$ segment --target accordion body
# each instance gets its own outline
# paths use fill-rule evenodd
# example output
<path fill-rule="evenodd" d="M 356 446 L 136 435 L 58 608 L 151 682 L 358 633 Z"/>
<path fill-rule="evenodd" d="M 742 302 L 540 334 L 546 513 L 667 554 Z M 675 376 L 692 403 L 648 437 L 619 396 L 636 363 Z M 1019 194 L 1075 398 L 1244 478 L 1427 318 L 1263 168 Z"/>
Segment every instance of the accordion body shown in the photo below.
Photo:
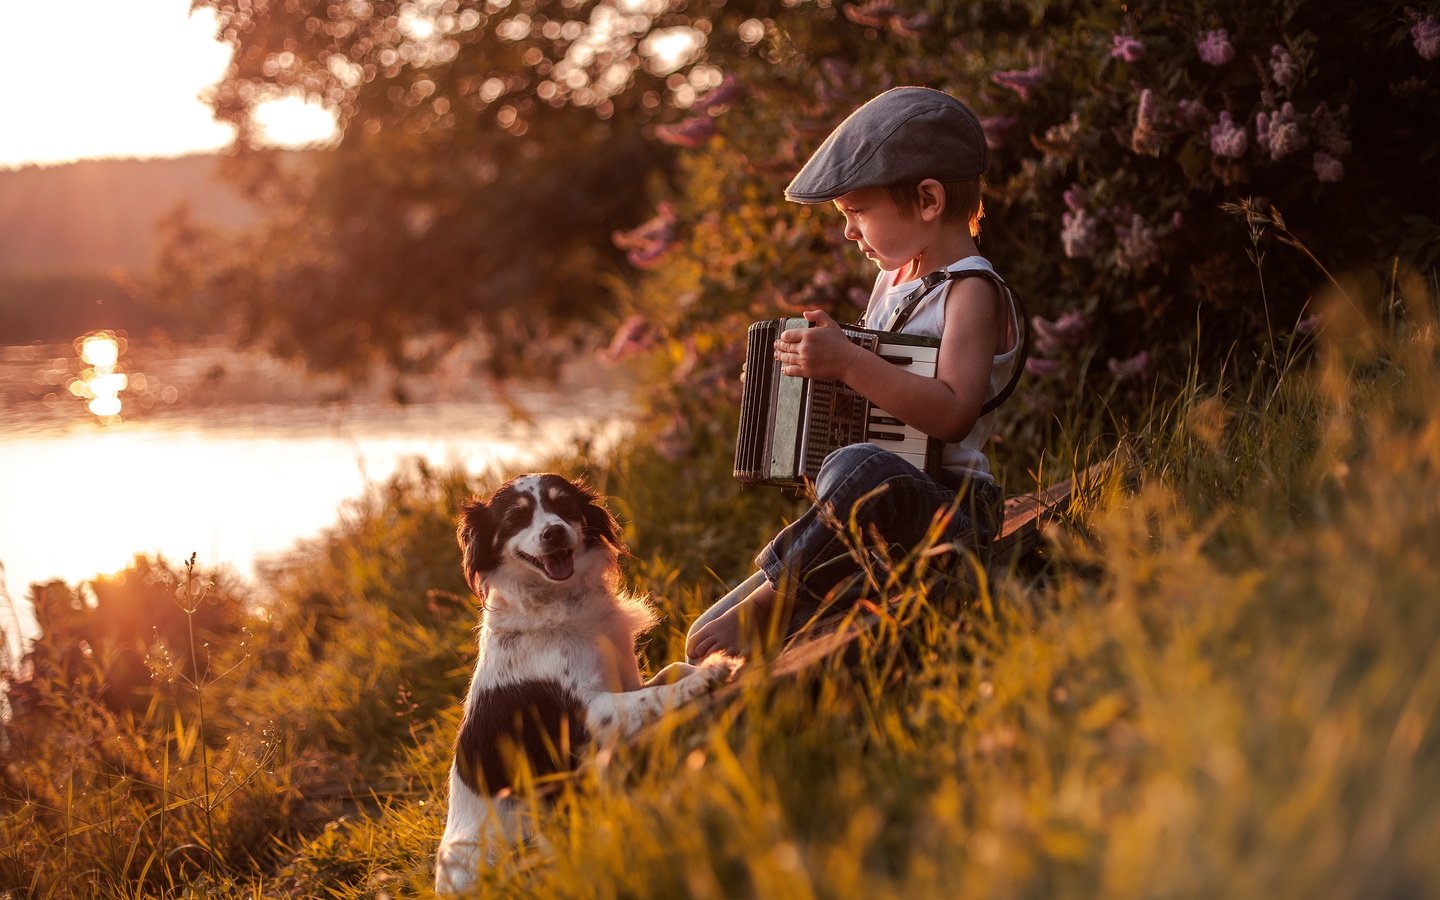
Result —
<path fill-rule="evenodd" d="M 773 349 L 774 342 L 785 329 L 810 327 L 805 318 L 783 318 L 752 323 L 747 333 L 746 365 L 733 475 L 738 482 L 796 488 L 816 476 L 825 457 L 835 449 L 857 443 L 871 443 L 894 452 L 930 475 L 939 475 L 943 444 L 870 404 L 866 398 L 839 380 L 802 378 L 782 374 Z M 914 373 L 934 377 L 940 340 L 934 338 L 841 325 L 849 340 Z"/>

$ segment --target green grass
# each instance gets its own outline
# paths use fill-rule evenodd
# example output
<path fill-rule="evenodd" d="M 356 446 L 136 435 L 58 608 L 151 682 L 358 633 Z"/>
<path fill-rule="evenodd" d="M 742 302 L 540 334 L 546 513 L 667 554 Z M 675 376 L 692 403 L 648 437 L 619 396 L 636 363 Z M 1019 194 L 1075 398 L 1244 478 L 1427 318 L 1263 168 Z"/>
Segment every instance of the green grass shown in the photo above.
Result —
<path fill-rule="evenodd" d="M 1440 372 L 1433 291 L 1412 280 L 1381 299 L 1404 316 L 1366 325 L 1341 298 L 1314 352 L 1279 354 L 1268 371 L 1207 384 L 1195 379 L 1126 430 L 1123 458 L 1137 460 L 1138 477 L 1102 483 L 1048 546 L 1044 567 L 976 584 L 921 560 L 896 576 L 901 597 L 854 667 L 835 663 L 781 685 L 753 666 L 732 703 L 675 720 L 575 777 L 558 802 L 534 811 L 545 848 L 518 848 L 483 877 L 494 896 L 673 897 L 1423 896 L 1440 894 L 1440 604 Z M 443 816 L 445 775 L 473 644 L 473 604 L 464 597 L 448 527 L 457 497 L 494 482 L 419 470 L 360 503 L 275 582 L 283 598 L 223 679 L 209 685 L 211 789 L 201 784 L 194 699 L 158 690 L 151 708 L 116 716 L 74 699 L 84 693 L 56 684 L 44 734 L 25 732 L 27 757 L 7 757 L 0 876 L 16 896 L 425 896 Z M 724 476 L 723 446 L 682 466 L 639 450 L 591 477 L 616 500 L 636 552 L 630 577 L 662 599 L 669 614 L 644 649 L 648 666 L 679 657 L 684 626 L 791 507 L 770 494 L 737 493 Z M 1056 440 L 1050 458 L 1083 463 L 1110 421 L 1075 424 Z M 213 857 L 202 846 L 207 810 L 216 834 Z M 270 722 L 265 736 L 241 724 Z"/>

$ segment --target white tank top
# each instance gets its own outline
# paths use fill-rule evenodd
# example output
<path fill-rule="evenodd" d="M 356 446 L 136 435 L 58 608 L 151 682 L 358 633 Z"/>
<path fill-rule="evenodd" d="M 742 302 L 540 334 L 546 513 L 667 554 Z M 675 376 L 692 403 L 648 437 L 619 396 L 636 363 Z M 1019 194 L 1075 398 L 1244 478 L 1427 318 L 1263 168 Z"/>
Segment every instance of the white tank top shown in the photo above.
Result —
<path fill-rule="evenodd" d="M 990 482 L 994 481 L 984 449 L 993 431 L 994 410 L 979 419 L 969 434 L 958 443 L 945 443 L 942 456 L 942 467 L 952 476 Z M 863 319 L 869 328 L 881 328 L 890 321 L 905 299 L 922 282 L 919 278 L 895 284 L 896 272 L 880 271 Z M 944 328 L 945 299 L 952 281 L 947 281 L 922 298 L 901 330 L 905 333 L 940 338 Z M 1015 344 L 1005 353 L 994 356 L 986 401 L 995 396 L 1010 380 L 1017 358 L 1021 329 L 1013 296 L 1006 287 L 1002 290 L 1010 315 Z M 950 271 L 982 270 L 996 275 L 990 260 L 978 255 L 963 258 L 945 267 Z"/>

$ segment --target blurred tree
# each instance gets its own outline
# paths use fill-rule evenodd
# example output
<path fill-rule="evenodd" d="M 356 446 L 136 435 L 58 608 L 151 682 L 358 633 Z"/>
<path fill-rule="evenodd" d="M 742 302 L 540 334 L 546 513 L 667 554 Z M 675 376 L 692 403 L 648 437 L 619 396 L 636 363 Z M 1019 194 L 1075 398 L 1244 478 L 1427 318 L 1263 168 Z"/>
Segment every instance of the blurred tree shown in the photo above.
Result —
<path fill-rule="evenodd" d="M 669 164 L 667 148 L 645 138 L 646 128 L 719 83 L 719 71 L 704 63 L 707 35 L 721 3 L 674 4 L 663 0 L 413 0 L 406 2 L 355 0 L 194 0 L 218 14 L 218 36 L 236 49 L 232 66 L 209 98 L 218 119 L 235 123 L 239 137 L 227 175 L 267 212 L 267 221 L 249 233 L 229 236 L 197 226 L 180 211 L 164 225 L 166 240 L 157 268 L 161 296 L 206 314 L 229 316 L 247 339 L 263 342 L 316 368 L 362 370 L 381 360 L 403 369 L 426 364 L 450 339 L 479 325 L 493 339 L 494 365 L 503 370 L 558 320 L 605 320 L 606 278 L 620 258 L 610 234 L 642 217 L 649 182 Z M 332 148 L 299 154 L 265 151 L 257 112 L 265 102 L 290 95 L 321 104 L 336 115 L 340 136 Z"/>

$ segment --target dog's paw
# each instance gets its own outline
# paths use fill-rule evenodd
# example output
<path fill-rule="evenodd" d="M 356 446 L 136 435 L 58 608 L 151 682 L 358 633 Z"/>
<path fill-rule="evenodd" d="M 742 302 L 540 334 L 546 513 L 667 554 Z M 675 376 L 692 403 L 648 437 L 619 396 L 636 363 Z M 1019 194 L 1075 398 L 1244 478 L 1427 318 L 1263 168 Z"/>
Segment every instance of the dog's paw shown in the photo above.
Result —
<path fill-rule="evenodd" d="M 717 686 L 731 680 L 745 664 L 743 659 L 717 652 L 707 657 L 696 666 L 697 671 L 692 677 L 700 678 L 709 686 Z"/>

